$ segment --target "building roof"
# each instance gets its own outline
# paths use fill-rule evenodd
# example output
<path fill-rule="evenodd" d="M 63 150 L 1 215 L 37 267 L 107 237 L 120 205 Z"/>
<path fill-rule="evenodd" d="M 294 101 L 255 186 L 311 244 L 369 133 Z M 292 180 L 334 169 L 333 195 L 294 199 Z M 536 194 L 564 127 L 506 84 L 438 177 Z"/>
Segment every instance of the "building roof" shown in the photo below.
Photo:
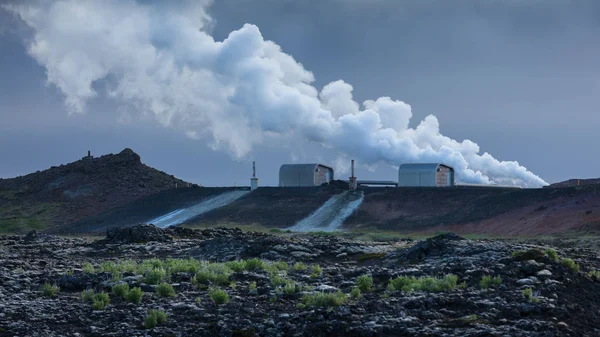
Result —
<path fill-rule="evenodd" d="M 444 166 L 449 168 L 453 171 L 455 170 L 450 166 L 444 164 L 438 163 L 413 163 L 411 164 L 404 164 L 400 165 L 399 170 L 400 171 L 406 172 L 423 171 L 427 171 L 431 170 L 435 171 L 440 166 Z"/>
<path fill-rule="evenodd" d="M 329 166 L 317 163 L 311 163 L 309 164 L 285 164 L 281 165 L 280 170 L 280 175 L 283 171 L 287 172 L 285 173 L 293 171 L 296 172 L 308 170 L 311 170 L 313 173 L 317 166 L 321 166 L 332 170 L 334 169 L 330 167 Z"/>

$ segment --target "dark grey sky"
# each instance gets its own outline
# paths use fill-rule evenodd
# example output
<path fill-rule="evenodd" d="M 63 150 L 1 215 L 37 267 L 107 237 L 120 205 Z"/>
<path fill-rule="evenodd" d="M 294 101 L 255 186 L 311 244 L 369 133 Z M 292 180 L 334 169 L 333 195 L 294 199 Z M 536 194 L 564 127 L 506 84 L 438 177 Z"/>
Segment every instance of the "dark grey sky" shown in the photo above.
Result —
<path fill-rule="evenodd" d="M 415 126 L 428 114 L 437 115 L 442 133 L 457 140 L 470 139 L 500 160 L 515 160 L 549 182 L 576 177 L 600 177 L 600 160 L 597 149 L 600 112 L 600 1 L 539 1 L 486 1 L 302 0 L 216 0 L 210 13 L 217 20 L 212 35 L 219 41 L 246 23 L 256 24 L 266 39 L 273 40 L 315 75 L 317 88 L 340 78 L 353 85 L 356 101 L 388 96 L 410 103 L 414 115 L 410 126 Z M 0 177 L 12 177 L 78 159 L 89 149 L 99 155 L 130 147 L 140 154 L 145 163 L 187 180 L 206 185 L 248 184 L 252 158 L 237 162 L 227 154 L 208 149 L 206 140 L 192 140 L 175 130 L 162 127 L 151 121 L 128 124 L 117 123 L 122 107 L 103 96 L 93 99 L 85 115 L 67 115 L 60 90 L 45 83 L 45 69 L 28 56 L 23 39 L 29 33 L 14 17 L 0 9 Z M 256 160 L 262 184 L 276 185 L 279 165 L 292 160 L 334 162 L 333 154 L 313 144 L 298 144 L 291 147 L 262 146 L 255 149 L 252 157 Z M 384 164 L 373 171 L 358 169 L 359 178 L 395 180 L 395 172 Z"/>

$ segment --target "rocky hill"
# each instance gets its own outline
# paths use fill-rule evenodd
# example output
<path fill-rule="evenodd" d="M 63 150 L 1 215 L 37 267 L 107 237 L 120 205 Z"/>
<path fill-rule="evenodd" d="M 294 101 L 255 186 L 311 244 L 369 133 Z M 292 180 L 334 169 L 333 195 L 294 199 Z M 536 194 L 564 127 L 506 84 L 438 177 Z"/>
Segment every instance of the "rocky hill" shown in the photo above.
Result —
<path fill-rule="evenodd" d="M 97 158 L 86 157 L 71 163 L 11 179 L 0 179 L 0 231 L 8 231 L 52 228 L 72 223 L 167 189 L 174 189 L 176 184 L 181 188 L 190 184 L 166 173 L 150 167 L 142 163 L 139 155 L 128 148 L 117 154 L 109 154 Z"/>
<path fill-rule="evenodd" d="M 596 185 L 600 184 L 600 178 L 596 178 L 598 179 L 571 179 L 564 181 L 556 183 L 551 184 L 545 187 L 550 188 L 570 187 L 577 186 Z"/>
<path fill-rule="evenodd" d="M 201 231 L 178 228 L 163 230 L 150 226 L 137 227 L 111 232 L 101 241 L 93 242 L 83 239 L 68 239 L 33 233 L 26 236 L 0 236 L 0 335 L 7 336 L 422 336 L 598 336 L 600 332 L 600 263 L 595 250 L 552 247 L 535 243 L 492 240 L 468 240 L 449 233 L 419 242 L 408 239 L 379 242 L 359 241 L 328 235 L 314 235 L 245 233 L 237 229 L 213 228 Z"/>

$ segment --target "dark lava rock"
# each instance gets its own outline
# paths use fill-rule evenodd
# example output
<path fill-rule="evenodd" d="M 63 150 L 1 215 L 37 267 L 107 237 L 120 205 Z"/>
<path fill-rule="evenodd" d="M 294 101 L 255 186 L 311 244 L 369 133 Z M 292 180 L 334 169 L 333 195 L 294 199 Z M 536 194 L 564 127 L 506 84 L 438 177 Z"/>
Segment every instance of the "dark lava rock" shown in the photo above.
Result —
<path fill-rule="evenodd" d="M 33 230 L 29 232 L 28 232 L 26 236 L 24 237 L 24 241 L 33 241 L 37 239 L 38 235 L 37 231 Z"/>
<path fill-rule="evenodd" d="M 61 290 L 80 291 L 84 290 L 89 288 L 93 281 L 91 276 L 87 274 L 80 274 L 76 275 L 64 275 L 58 278 L 55 284 L 60 287 Z"/>
<path fill-rule="evenodd" d="M 452 242 L 457 241 L 464 240 L 464 238 L 453 233 L 445 233 L 420 242 L 409 248 L 398 252 L 397 257 L 400 260 L 414 261 L 423 259 L 428 256 L 448 254 L 452 252 Z"/>
<path fill-rule="evenodd" d="M 327 183 L 325 183 L 321 185 L 324 189 L 343 190 L 348 190 L 349 188 L 349 183 L 341 180 L 334 180 Z"/>
<path fill-rule="evenodd" d="M 162 229 L 153 225 L 140 224 L 127 228 L 112 228 L 107 230 L 106 238 L 103 241 L 103 243 L 143 243 L 153 241 L 164 242 L 173 241 L 173 234 L 171 230 L 167 229 Z"/>

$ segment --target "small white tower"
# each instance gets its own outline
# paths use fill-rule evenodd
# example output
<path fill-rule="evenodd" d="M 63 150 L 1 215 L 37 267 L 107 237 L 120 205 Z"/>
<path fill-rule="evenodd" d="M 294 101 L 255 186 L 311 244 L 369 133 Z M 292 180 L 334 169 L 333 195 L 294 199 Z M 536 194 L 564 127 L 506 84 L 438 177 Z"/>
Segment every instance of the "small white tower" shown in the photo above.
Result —
<path fill-rule="evenodd" d="M 253 177 L 251 179 L 251 190 L 254 190 L 258 188 L 258 178 L 256 176 L 256 172 L 255 163 L 253 160 Z"/>

